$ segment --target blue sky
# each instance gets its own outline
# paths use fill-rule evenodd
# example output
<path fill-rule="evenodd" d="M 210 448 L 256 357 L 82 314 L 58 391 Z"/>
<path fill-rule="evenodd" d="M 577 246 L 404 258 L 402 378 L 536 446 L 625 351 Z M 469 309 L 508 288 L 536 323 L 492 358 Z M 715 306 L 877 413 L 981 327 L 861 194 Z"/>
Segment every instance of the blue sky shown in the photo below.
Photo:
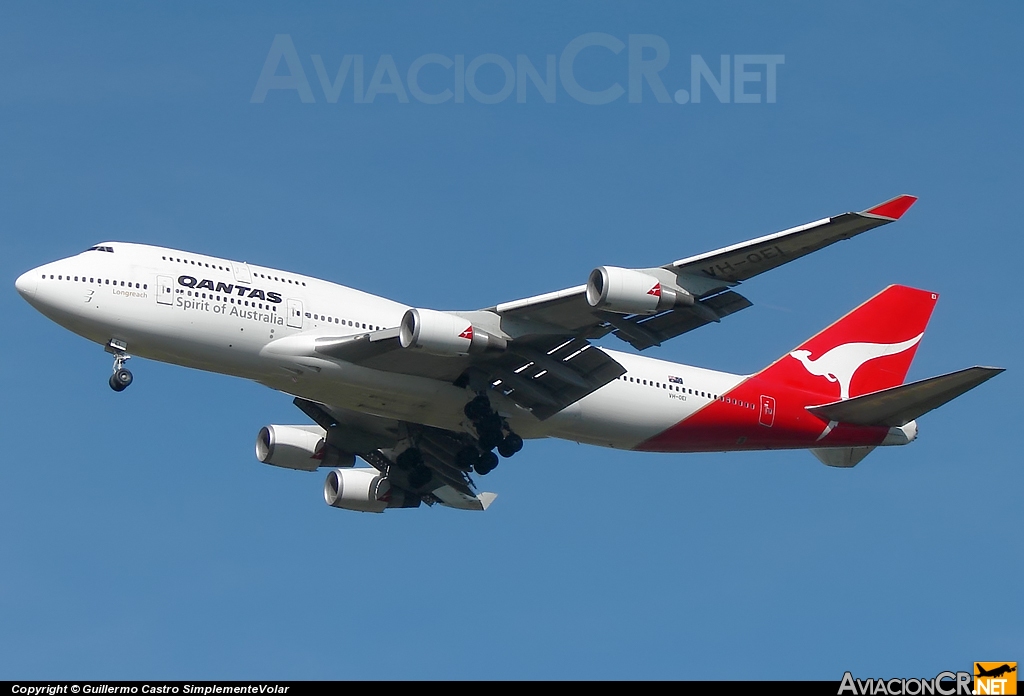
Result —
<path fill-rule="evenodd" d="M 982 660 L 1022 660 L 1021 522 L 1019 259 L 1024 255 L 1016 203 L 1022 182 L 1020 5 L 878 3 L 808 3 L 483 4 L 292 5 L 4 5 L 0 17 L 0 225 L 4 241 L 1 423 L 6 457 L 0 473 L 0 678 L 811 678 L 927 676 Z M 930 289 L 942 295 L 909 377 L 914 380 L 976 364 L 1006 366 L 1007 373 L 922 419 L 917 443 L 875 452 L 852 471 L 826 469 L 806 452 L 664 455 L 616 452 L 557 441 L 533 442 L 485 479 L 500 497 L 485 515 L 433 508 L 365 516 L 327 508 L 321 500 L 322 477 L 258 465 L 251 448 L 262 424 L 304 422 L 288 397 L 243 381 L 138 359 L 132 389 L 117 395 L 107 387 L 109 356 L 34 312 L 12 287 L 22 271 L 108 239 L 159 244 L 282 267 L 434 309 L 470 309 L 580 283 L 595 265 L 651 266 L 900 195 L 921 197 L 903 220 L 743 284 L 755 307 L 650 352 L 658 357 L 732 372 L 753 372 L 891 282 Z M 409 66 L 420 56 L 528 58 L 543 76 L 547 60 L 589 33 L 611 36 L 626 48 L 586 47 L 575 60 L 573 77 L 592 92 L 618 84 L 628 93 L 605 105 L 581 104 L 560 79 L 552 104 L 529 82 L 525 100 L 428 104 L 383 93 L 355 104 L 350 75 L 336 103 L 327 101 L 312 55 L 334 76 L 345 55 L 364 56 L 364 89 L 386 54 L 406 87 Z M 767 103 L 766 69 L 740 88 L 761 103 L 724 103 L 704 84 L 701 103 L 660 103 L 646 82 L 639 103 L 629 101 L 629 35 L 668 51 L 660 76 L 669 95 L 691 87 L 691 55 L 720 72 L 720 56 L 778 56 L 775 103 Z M 315 103 L 286 88 L 251 101 L 276 35 L 289 35 Z M 500 60 L 487 58 L 474 77 L 481 94 L 498 94 L 504 81 Z M 420 72 L 425 92 L 454 89 L 454 70 L 433 63 Z"/>

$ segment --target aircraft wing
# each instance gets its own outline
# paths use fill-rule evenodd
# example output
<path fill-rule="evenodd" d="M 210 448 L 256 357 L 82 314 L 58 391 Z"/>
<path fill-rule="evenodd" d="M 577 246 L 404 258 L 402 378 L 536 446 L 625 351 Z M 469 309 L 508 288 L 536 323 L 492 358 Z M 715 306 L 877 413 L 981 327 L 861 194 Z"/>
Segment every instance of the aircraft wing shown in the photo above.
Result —
<path fill-rule="evenodd" d="M 280 359 L 282 368 L 293 374 L 321 369 L 316 362 L 320 360 L 340 360 L 372 369 L 444 381 L 479 392 L 496 389 L 517 405 L 542 421 L 622 375 L 626 370 L 606 352 L 593 348 L 592 343 L 555 327 L 508 338 L 502 350 L 475 354 L 440 355 L 421 350 L 401 348 L 398 328 L 343 336 L 300 334 L 281 338 L 266 345 L 261 352 L 264 356 Z M 499 317 L 487 312 L 453 313 L 465 318 L 466 324 L 491 321 L 493 331 L 500 332 Z"/>
<path fill-rule="evenodd" d="M 901 196 L 859 213 L 847 213 L 655 268 L 641 269 L 599 268 L 594 271 L 588 284 L 474 311 L 438 313 L 423 309 L 409 311 L 457 318 L 462 337 L 484 336 L 501 349 L 453 350 L 447 354 L 401 347 L 401 328 L 338 336 L 302 334 L 279 339 L 266 346 L 263 352 L 285 357 L 341 360 L 374 369 L 446 381 L 479 392 L 495 389 L 542 421 L 622 375 L 626 370 L 605 351 L 593 349 L 590 340 L 612 334 L 642 350 L 751 306 L 751 302 L 731 288 L 746 279 L 844 239 L 898 219 L 917 200 L 911 196 Z M 625 289 L 624 304 L 610 294 Z"/>
<path fill-rule="evenodd" d="M 385 330 L 352 337 L 318 339 L 315 351 L 321 355 L 384 371 L 432 378 L 472 387 L 476 391 L 497 388 L 515 403 L 542 421 L 623 374 L 626 370 L 605 352 L 593 349 L 591 342 L 563 333 L 524 335 L 509 342 L 505 351 L 481 355 L 440 356 L 422 352 L 401 350 L 396 330 Z"/>
<path fill-rule="evenodd" d="M 318 403 L 297 397 L 292 402 L 325 431 L 327 444 L 357 455 L 388 478 L 392 485 L 415 494 L 430 505 L 438 503 L 451 507 L 470 510 L 485 510 L 496 497 L 495 493 L 477 492 L 475 483 L 467 471 L 458 466 L 456 454 L 461 448 L 472 445 L 473 441 L 470 435 L 421 425 L 359 413 L 351 410 Z M 398 442 L 413 439 L 423 455 L 423 462 L 431 471 L 431 477 L 426 483 L 414 485 L 410 478 L 411 472 L 395 466 Z"/>
<path fill-rule="evenodd" d="M 830 245 L 899 219 L 917 199 L 908 195 L 902 195 L 858 213 L 849 212 L 702 254 L 685 258 L 656 268 L 626 270 L 647 275 L 660 284 L 657 293 L 668 287 L 684 291 L 694 300 L 661 311 L 631 314 L 595 308 L 588 299 L 585 285 L 501 304 L 490 309 L 503 316 L 557 327 L 573 335 L 594 339 L 610 333 L 642 350 L 751 306 L 750 301 L 730 289 L 743 281 Z"/>

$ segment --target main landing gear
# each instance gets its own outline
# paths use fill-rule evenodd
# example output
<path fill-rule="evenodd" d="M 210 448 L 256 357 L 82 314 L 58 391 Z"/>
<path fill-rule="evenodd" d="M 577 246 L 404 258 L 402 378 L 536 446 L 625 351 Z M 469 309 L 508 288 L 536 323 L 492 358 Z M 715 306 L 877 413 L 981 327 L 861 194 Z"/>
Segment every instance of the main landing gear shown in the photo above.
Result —
<path fill-rule="evenodd" d="M 127 388 L 133 381 L 133 376 L 131 372 L 124 367 L 124 363 L 131 357 L 127 352 L 127 344 L 122 341 L 115 339 L 111 339 L 105 347 L 105 351 L 114 355 L 113 371 L 108 381 L 111 388 L 116 392 L 120 392 Z"/>
<path fill-rule="evenodd" d="M 492 409 L 488 397 L 484 394 L 479 394 L 464 407 L 464 413 L 473 424 L 477 432 L 479 448 L 468 447 L 458 453 L 457 461 L 460 466 L 468 471 L 471 466 L 479 475 L 486 475 L 498 465 L 499 460 L 492 450 L 497 448 L 499 454 L 505 458 L 511 457 L 523 448 L 523 439 L 509 428 L 507 422 Z"/>
<path fill-rule="evenodd" d="M 422 453 L 417 447 L 410 447 L 396 457 L 395 465 L 400 469 L 408 471 L 408 478 L 409 484 L 413 489 L 417 489 L 429 482 L 432 477 L 432 473 L 429 467 L 425 465 Z"/>

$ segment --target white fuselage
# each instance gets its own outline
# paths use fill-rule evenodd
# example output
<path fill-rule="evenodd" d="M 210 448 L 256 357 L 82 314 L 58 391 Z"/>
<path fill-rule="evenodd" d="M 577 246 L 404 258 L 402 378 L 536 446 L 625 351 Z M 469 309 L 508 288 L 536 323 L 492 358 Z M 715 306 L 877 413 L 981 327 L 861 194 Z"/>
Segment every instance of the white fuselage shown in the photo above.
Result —
<path fill-rule="evenodd" d="M 460 431 L 469 431 L 462 409 L 469 397 L 467 390 L 439 380 L 373 369 L 300 350 L 322 335 L 335 337 L 397 327 L 409 306 L 319 279 L 260 266 L 154 246 L 105 242 L 92 250 L 33 269 L 18 279 L 18 290 L 39 311 L 62 326 L 102 345 L 113 339 L 125 342 L 132 355 L 249 379 L 296 396 L 365 413 Z M 542 422 L 495 394 L 495 407 L 523 437 L 557 437 L 601 446 L 630 449 L 682 421 L 740 383 L 744 377 L 603 349 L 628 370 L 626 374 Z"/>

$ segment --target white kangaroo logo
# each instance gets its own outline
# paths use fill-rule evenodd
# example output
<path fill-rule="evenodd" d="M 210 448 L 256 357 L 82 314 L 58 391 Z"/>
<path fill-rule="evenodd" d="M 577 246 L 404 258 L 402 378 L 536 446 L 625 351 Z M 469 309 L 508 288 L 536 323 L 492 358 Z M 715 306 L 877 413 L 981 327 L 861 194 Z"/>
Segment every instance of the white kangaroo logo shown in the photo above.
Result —
<path fill-rule="evenodd" d="M 815 359 L 810 359 L 810 351 L 801 349 L 790 352 L 790 356 L 800 361 L 808 372 L 816 376 L 824 377 L 831 382 L 839 382 L 841 390 L 840 399 L 845 400 L 849 398 L 849 387 L 854 375 L 866 362 L 881 357 L 900 353 L 916 345 L 923 336 L 923 332 L 915 337 L 903 342 L 891 344 L 865 343 L 848 343 L 837 346 Z"/>

